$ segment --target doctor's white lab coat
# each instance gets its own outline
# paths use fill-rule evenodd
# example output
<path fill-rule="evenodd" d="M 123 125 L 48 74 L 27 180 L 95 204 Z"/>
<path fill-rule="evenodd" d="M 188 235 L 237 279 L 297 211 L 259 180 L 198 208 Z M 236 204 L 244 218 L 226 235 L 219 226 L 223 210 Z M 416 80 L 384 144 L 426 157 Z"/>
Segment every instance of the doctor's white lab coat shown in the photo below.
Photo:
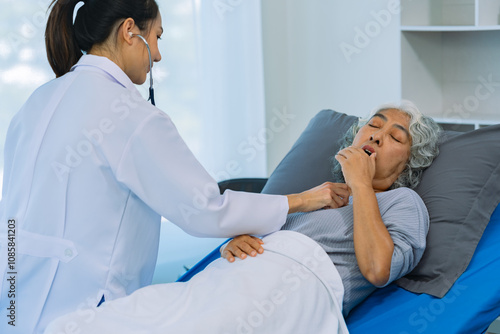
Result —
<path fill-rule="evenodd" d="M 150 284 L 156 262 L 161 215 L 173 222 L 189 233 L 198 236 L 228 237 L 243 233 L 264 234 L 277 230 L 284 224 L 288 208 L 287 197 L 225 191 L 224 195 L 219 195 L 217 184 L 195 158 L 179 135 L 170 118 L 142 98 L 132 82 L 118 66 L 106 58 L 86 55 L 63 77 L 53 80 L 36 90 L 11 122 L 6 139 L 3 198 L 0 204 L 0 266 L 2 281 L 0 305 L 0 333 L 40 333 L 52 319 L 66 313 L 96 305 L 103 295 L 107 301 L 124 296 L 143 286 Z M 91 321 L 92 314 L 81 313 Z"/>

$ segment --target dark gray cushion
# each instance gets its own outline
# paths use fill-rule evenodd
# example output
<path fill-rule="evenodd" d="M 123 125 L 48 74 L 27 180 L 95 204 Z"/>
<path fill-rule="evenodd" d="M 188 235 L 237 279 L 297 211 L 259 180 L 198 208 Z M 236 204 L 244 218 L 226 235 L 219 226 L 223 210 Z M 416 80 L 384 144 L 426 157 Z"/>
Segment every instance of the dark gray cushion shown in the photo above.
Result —
<path fill-rule="evenodd" d="M 444 296 L 456 280 L 466 269 L 492 213 L 500 201 L 500 125 L 495 125 L 452 137 L 440 144 L 440 154 L 429 168 L 424 172 L 422 180 L 415 190 L 422 198 L 428 209 L 431 221 L 426 250 L 421 261 L 411 273 L 397 281 L 398 285 L 413 292 L 430 294 L 440 298 Z"/>
<path fill-rule="evenodd" d="M 397 281 L 398 285 L 413 292 L 430 294 L 439 297 L 443 296 L 467 267 L 491 214 L 500 201 L 500 124 L 464 134 L 459 134 L 446 131 L 440 144 L 440 155 L 424 173 L 420 185 L 415 189 L 423 199 L 429 211 L 431 222 L 427 240 L 427 247 L 423 257 L 418 266 L 407 276 Z M 334 181 L 331 172 L 331 159 L 340 147 L 340 141 L 348 129 L 358 118 L 329 110 L 323 110 L 314 117 L 297 141 L 272 174 L 262 193 L 283 194 L 297 193 L 309 189 L 326 181 Z"/>
<path fill-rule="evenodd" d="M 333 177 L 331 171 L 331 159 L 338 150 L 341 145 L 341 141 L 347 131 L 359 118 L 330 110 L 322 110 L 316 116 L 312 118 L 307 127 L 271 175 L 262 192 L 268 194 L 287 194 L 298 193 L 304 191 L 328 181 L 333 182 Z"/>

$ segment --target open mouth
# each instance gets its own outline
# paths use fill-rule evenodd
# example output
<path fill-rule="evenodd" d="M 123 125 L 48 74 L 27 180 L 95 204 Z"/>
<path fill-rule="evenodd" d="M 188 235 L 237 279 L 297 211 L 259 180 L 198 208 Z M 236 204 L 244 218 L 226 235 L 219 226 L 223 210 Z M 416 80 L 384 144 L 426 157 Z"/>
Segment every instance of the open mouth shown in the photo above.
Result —
<path fill-rule="evenodd" d="M 371 147 L 367 145 L 363 146 L 362 148 L 365 152 L 366 153 L 370 156 L 374 153 L 374 149 Z"/>

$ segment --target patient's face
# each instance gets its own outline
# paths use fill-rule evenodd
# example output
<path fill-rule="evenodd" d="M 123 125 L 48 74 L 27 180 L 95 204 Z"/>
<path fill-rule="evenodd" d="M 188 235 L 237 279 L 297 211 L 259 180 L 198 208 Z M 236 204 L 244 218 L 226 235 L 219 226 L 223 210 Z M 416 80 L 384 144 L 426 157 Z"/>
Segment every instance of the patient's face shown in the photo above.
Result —
<path fill-rule="evenodd" d="M 401 111 L 394 109 L 390 109 L 379 112 L 372 117 L 367 124 L 362 127 L 357 134 L 351 146 L 363 148 L 367 147 L 370 150 L 377 153 L 376 158 L 376 169 L 373 184 L 375 190 L 386 190 L 393 184 L 405 167 L 410 156 L 411 142 L 411 138 L 409 132 L 409 116 Z"/>

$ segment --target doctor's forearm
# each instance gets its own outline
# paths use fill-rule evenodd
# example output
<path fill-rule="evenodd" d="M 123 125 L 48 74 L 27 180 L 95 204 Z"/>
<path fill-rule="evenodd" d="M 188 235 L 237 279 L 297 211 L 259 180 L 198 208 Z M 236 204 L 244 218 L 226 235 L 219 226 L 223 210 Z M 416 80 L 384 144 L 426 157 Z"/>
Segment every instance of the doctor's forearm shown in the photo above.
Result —
<path fill-rule="evenodd" d="M 289 209 L 288 213 L 300 212 L 301 210 L 300 208 L 302 207 L 303 203 L 302 199 L 301 199 L 299 194 L 292 194 L 290 195 L 286 195 L 288 202 Z"/>
<path fill-rule="evenodd" d="M 337 184 L 329 182 L 326 182 L 318 186 L 302 192 L 298 194 L 287 195 L 289 208 L 288 213 L 301 212 L 309 212 L 324 208 L 335 208 L 343 206 L 347 204 L 348 198 L 347 186 L 343 184 Z"/>

